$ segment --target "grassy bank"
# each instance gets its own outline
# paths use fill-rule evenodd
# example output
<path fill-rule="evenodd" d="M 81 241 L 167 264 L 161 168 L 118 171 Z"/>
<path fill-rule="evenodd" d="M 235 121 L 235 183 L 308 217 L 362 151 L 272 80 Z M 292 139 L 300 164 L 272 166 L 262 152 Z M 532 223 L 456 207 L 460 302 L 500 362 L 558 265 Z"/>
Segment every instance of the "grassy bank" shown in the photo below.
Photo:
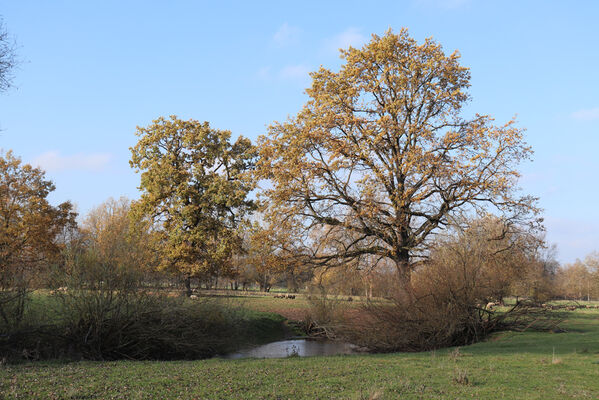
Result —
<path fill-rule="evenodd" d="M 59 294 L 50 294 L 45 291 L 31 293 L 22 322 L 18 325 L 0 325 L 0 360 L 16 363 L 25 360 L 170 360 L 195 360 L 236 351 L 242 348 L 281 339 L 296 334 L 280 314 L 243 307 L 242 302 L 224 297 L 204 297 L 197 299 L 140 293 L 97 291 L 82 290 Z"/>
<path fill-rule="evenodd" d="M 558 399 L 570 398 L 595 399 L 599 397 L 599 310 L 579 310 L 562 314 L 566 319 L 562 325 L 567 333 L 503 332 L 485 342 L 470 346 L 425 353 L 345 356 L 259 360 L 254 359 L 236 360 L 213 359 L 198 361 L 148 362 L 83 362 L 69 363 L 43 362 L 0 367 L 0 391 L 5 398 L 83 398 L 148 399 L 152 398 L 215 399 L 272 399 L 281 398 L 303 399 L 329 398 L 350 399 L 375 398 L 384 399 L 411 398 Z"/>

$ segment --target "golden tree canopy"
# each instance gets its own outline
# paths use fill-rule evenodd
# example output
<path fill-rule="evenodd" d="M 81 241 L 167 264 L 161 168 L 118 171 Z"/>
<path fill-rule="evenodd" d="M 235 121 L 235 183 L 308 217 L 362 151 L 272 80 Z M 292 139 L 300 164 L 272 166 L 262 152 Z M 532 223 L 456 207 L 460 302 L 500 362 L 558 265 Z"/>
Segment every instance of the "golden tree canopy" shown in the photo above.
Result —
<path fill-rule="evenodd" d="M 423 249 L 431 234 L 448 223 L 454 213 L 492 208 L 510 218 L 523 217 L 535 210 L 533 197 L 517 197 L 518 164 L 531 155 L 531 150 L 524 142 L 522 132 L 512 121 L 500 126 L 494 125 L 491 117 L 478 114 L 471 118 L 462 116 L 462 108 L 468 100 L 469 70 L 459 64 L 460 55 L 456 52 L 446 56 L 439 44 L 429 38 L 419 45 L 404 28 L 397 35 L 390 31 L 381 37 L 373 35 L 372 40 L 361 49 L 350 48 L 341 52 L 344 63 L 338 73 L 322 67 L 311 75 L 313 82 L 307 93 L 310 99 L 296 116 L 283 123 L 276 123 L 270 127 L 268 136 L 261 138 L 259 170 L 262 178 L 270 179 L 272 186 L 265 191 L 272 209 L 301 221 L 306 229 L 327 226 L 345 231 L 349 239 L 340 251 L 331 252 L 324 249 L 315 257 L 323 262 L 346 260 L 366 254 L 393 260 L 403 280 L 408 282 L 411 268 L 410 258 Z"/>
<path fill-rule="evenodd" d="M 54 260 L 61 249 L 60 237 L 66 227 L 74 225 L 76 216 L 69 201 L 54 207 L 48 202 L 47 197 L 55 188 L 53 183 L 46 179 L 43 171 L 28 164 L 24 164 L 10 152 L 0 156 L 0 291 L 13 288 L 21 284 L 20 280 L 32 278 L 46 264 Z"/>
<path fill-rule="evenodd" d="M 231 132 L 211 128 L 208 123 L 193 120 L 183 121 L 172 115 L 170 119 L 160 118 L 147 127 L 138 127 L 139 142 L 132 149 L 131 166 L 142 172 L 140 188 L 142 192 L 141 199 L 132 207 L 138 215 L 147 216 L 160 225 L 163 233 L 166 264 L 175 268 L 189 277 L 215 273 L 228 265 L 233 251 L 239 246 L 240 240 L 237 231 L 238 222 L 254 207 L 253 201 L 246 196 L 255 187 L 248 174 L 254 167 L 255 151 L 250 141 L 242 136 L 231 144 Z"/>

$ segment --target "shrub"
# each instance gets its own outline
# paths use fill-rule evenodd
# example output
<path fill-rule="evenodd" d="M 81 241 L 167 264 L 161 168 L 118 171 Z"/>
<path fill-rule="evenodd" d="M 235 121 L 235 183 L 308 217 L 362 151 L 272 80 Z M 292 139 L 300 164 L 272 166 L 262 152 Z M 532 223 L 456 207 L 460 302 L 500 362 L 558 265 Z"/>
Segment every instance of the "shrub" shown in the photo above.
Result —
<path fill-rule="evenodd" d="M 311 294 L 307 297 L 310 307 L 304 319 L 303 331 L 313 336 L 320 336 L 332 339 L 336 337 L 341 333 L 346 309 L 339 298 L 328 294 L 323 285 L 318 288 L 311 288 Z"/>
<path fill-rule="evenodd" d="M 202 298 L 193 300 L 182 297 L 171 297 L 140 289 L 143 274 L 138 270 L 116 263 L 110 263 L 93 252 L 71 249 L 66 264 L 54 273 L 54 289 L 50 295 L 41 295 L 25 315 L 24 321 L 17 328 L 7 329 L 0 338 L 0 355 L 13 359 L 59 358 L 101 360 L 128 359 L 200 359 L 232 351 L 255 341 L 261 341 L 266 335 L 266 330 L 281 334 L 283 320 L 249 312 L 213 299 Z"/>
<path fill-rule="evenodd" d="M 359 311 L 332 316 L 322 312 L 322 305 L 316 304 L 313 314 L 316 318 L 315 325 L 324 324 L 335 336 L 375 351 L 425 351 L 444 347 L 467 345 L 481 340 L 494 331 L 505 329 L 544 328 L 550 327 L 544 311 L 524 302 L 519 302 L 509 310 L 494 311 L 486 305 L 493 300 L 501 301 L 509 287 L 518 267 L 518 261 L 525 261 L 527 257 L 505 254 L 510 251 L 515 253 L 514 241 L 499 243 L 501 235 L 477 223 L 471 230 L 466 230 L 454 236 L 449 236 L 431 249 L 430 256 L 412 275 L 411 284 L 407 291 L 398 289 L 403 287 L 398 278 L 387 277 L 396 291 L 388 298 L 369 300 Z M 518 244 L 519 248 L 525 249 L 524 244 Z M 495 220 L 491 227 L 496 227 Z"/>
<path fill-rule="evenodd" d="M 66 297 L 50 296 L 29 309 L 26 320 L 16 329 L 0 337 L 0 355 L 9 359 L 47 359 L 51 358 L 101 360 L 131 359 L 146 360 L 200 359 L 231 352 L 249 344 L 265 341 L 273 335 L 281 335 L 283 331 L 283 319 L 251 312 L 210 299 L 191 300 L 141 293 L 125 297 L 115 294 L 112 299 L 90 291 Z M 53 311 L 40 319 L 42 308 L 48 310 L 48 306 Z"/>
<path fill-rule="evenodd" d="M 89 359 L 117 359 L 121 358 L 142 359 L 151 359 L 204 358 L 225 350 L 225 338 L 232 333 L 232 324 L 226 310 L 211 302 L 198 302 L 188 305 L 184 300 L 160 296 L 142 295 L 124 296 L 116 295 L 112 298 L 91 292 L 70 298 L 64 302 L 63 314 L 64 319 L 60 327 L 66 347 L 82 358 Z"/>

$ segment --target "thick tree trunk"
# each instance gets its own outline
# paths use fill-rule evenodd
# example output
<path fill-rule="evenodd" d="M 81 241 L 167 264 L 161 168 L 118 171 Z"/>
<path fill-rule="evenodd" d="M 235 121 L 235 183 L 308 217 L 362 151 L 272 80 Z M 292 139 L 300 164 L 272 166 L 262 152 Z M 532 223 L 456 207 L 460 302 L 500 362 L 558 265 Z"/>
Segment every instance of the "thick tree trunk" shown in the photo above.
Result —
<path fill-rule="evenodd" d="M 294 277 L 292 276 L 291 276 L 287 278 L 287 286 L 288 292 L 293 293 L 297 293 L 298 291 L 297 283 Z"/>
<path fill-rule="evenodd" d="M 402 301 L 409 301 L 413 300 L 414 294 L 412 285 L 411 280 L 411 273 L 412 271 L 410 263 L 410 257 L 408 252 L 402 251 L 395 260 L 398 280 L 398 299 Z"/>
<path fill-rule="evenodd" d="M 259 282 L 259 291 L 261 292 L 265 292 L 266 286 L 266 280 L 263 278 L 261 278 Z"/>
<path fill-rule="evenodd" d="M 191 278 L 188 274 L 185 278 L 184 283 L 185 281 L 186 296 L 189 297 L 192 295 L 191 282 Z"/>

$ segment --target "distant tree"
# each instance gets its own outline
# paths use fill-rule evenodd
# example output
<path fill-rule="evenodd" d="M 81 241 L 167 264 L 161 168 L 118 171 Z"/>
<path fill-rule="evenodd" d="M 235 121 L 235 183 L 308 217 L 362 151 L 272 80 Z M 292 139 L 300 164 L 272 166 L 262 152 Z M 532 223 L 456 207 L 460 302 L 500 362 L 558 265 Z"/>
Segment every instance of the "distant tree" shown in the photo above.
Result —
<path fill-rule="evenodd" d="M 17 63 L 16 58 L 16 47 L 14 42 L 8 34 L 1 18 L 0 19 L 0 91 L 6 91 L 11 85 L 12 79 L 13 77 L 12 72 Z"/>
<path fill-rule="evenodd" d="M 4 323 L 18 323 L 23 313 L 25 298 L 31 280 L 40 275 L 50 263 L 56 262 L 62 247 L 60 237 L 66 227 L 74 225 L 75 214 L 70 203 L 66 202 L 54 207 L 48 202 L 47 197 L 55 188 L 54 184 L 45 178 L 44 172 L 27 164 L 23 165 L 10 151 L 4 155 L 0 155 L 0 316 Z"/>
<path fill-rule="evenodd" d="M 132 207 L 138 216 L 148 216 L 162 228 L 165 256 L 163 266 L 171 268 L 183 274 L 186 282 L 187 293 L 191 294 L 190 281 L 192 277 L 221 274 L 227 275 L 226 269 L 231 267 L 231 258 L 235 250 L 240 247 L 241 240 L 238 231 L 239 223 L 254 207 L 254 203 L 247 195 L 255 186 L 251 174 L 255 161 L 255 151 L 249 139 L 240 136 L 234 143 L 230 142 L 231 132 L 211 128 L 207 122 L 201 123 L 194 120 L 183 121 L 172 115 L 169 120 L 161 117 L 146 128 L 138 127 L 139 142 L 132 150 L 131 166 L 142 172 L 140 188 L 142 192 L 141 199 Z"/>
<path fill-rule="evenodd" d="M 155 251 L 158 234 L 154 232 L 148 219 L 131 218 L 131 201 L 123 196 L 116 200 L 111 198 L 91 210 L 84 219 L 81 227 L 90 257 L 103 269 L 107 271 L 106 275 L 116 276 L 120 273 L 141 277 L 144 273 L 151 272 L 160 261 Z"/>
<path fill-rule="evenodd" d="M 504 298 L 511 295 L 538 297 L 534 289 L 538 291 L 543 283 L 543 259 L 539 256 L 544 246 L 544 240 L 534 232 L 530 232 L 524 229 L 519 229 L 492 215 L 486 216 L 454 225 L 454 229 L 447 230 L 433 246 L 430 259 L 438 265 L 451 265 L 457 269 L 457 274 L 464 282 L 465 287 L 469 285 L 485 296 L 482 300 L 503 302 Z"/>
<path fill-rule="evenodd" d="M 306 91 L 310 98 L 298 115 L 283 123 L 275 123 L 259 144 L 261 156 L 259 163 L 260 177 L 270 179 L 272 186 L 264 190 L 272 205 L 280 214 L 300 220 L 307 231 L 328 225 L 342 230 L 352 241 L 329 252 L 322 251 L 313 259 L 324 264 L 342 264 L 364 255 L 371 255 L 389 260 L 395 265 L 400 285 L 409 290 L 413 261 L 424 254 L 431 237 L 439 228 L 447 225 L 456 214 L 492 210 L 507 219 L 524 219 L 536 211 L 534 198 L 517 196 L 518 163 L 530 157 L 531 151 L 513 120 L 504 125 L 495 126 L 491 117 L 479 114 L 470 119 L 461 116 L 462 107 L 468 100 L 469 70 L 459 64 L 459 53 L 445 55 L 440 45 L 430 39 L 419 45 L 404 28 L 398 35 L 388 31 L 383 37 L 375 36 L 361 49 L 350 48 L 341 52 L 345 63 L 337 73 L 324 68 L 312 73 L 312 86 Z"/>
<path fill-rule="evenodd" d="M 268 201 L 262 201 L 261 205 L 260 222 L 254 224 L 251 239 L 250 253 L 257 253 L 270 254 L 271 266 L 268 270 L 276 277 L 281 284 L 286 284 L 288 291 L 295 293 L 313 278 L 313 266 L 311 262 L 311 254 L 316 250 L 312 247 L 313 242 L 310 238 L 305 236 L 303 231 L 290 219 L 274 210 L 270 209 Z"/>
<path fill-rule="evenodd" d="M 591 275 L 591 279 L 589 283 L 589 295 L 593 297 L 589 298 L 592 300 L 599 300 L 599 252 L 594 251 L 585 258 L 585 263 Z"/>
<path fill-rule="evenodd" d="M 283 266 L 281 258 L 277 251 L 276 243 L 271 230 L 265 229 L 256 223 L 251 226 L 247 242 L 247 255 L 245 260 L 252 268 L 254 281 L 259 285 L 260 291 L 268 292 L 281 275 Z"/>
<path fill-rule="evenodd" d="M 595 299 L 599 298 L 599 254 L 592 253 L 583 260 L 577 259 L 574 263 L 566 264 L 558 272 L 556 277 L 557 281 L 559 294 L 564 297 L 571 299 L 586 300 Z"/>
<path fill-rule="evenodd" d="M 303 255 L 298 255 L 290 240 L 296 239 L 286 229 L 284 224 L 280 226 L 270 221 L 260 220 L 244 226 L 243 235 L 243 254 L 239 258 L 239 270 L 241 278 L 258 284 L 261 291 L 270 291 L 271 287 L 276 284 L 286 283 L 289 291 L 297 293 L 299 282 L 302 278 L 302 265 Z"/>

